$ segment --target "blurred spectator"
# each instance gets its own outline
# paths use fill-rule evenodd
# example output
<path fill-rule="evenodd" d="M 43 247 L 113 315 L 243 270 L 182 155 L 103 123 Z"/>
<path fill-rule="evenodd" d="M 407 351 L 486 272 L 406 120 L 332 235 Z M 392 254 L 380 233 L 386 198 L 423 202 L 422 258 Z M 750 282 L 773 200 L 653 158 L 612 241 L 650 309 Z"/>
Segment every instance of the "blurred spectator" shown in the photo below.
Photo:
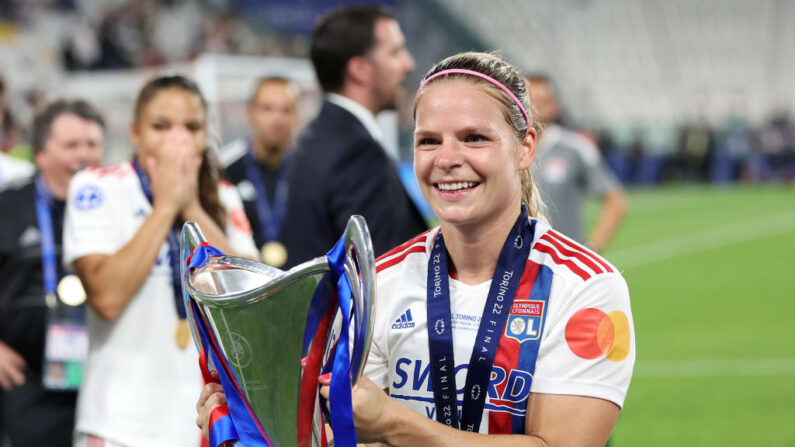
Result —
<path fill-rule="evenodd" d="M 628 159 L 630 177 L 627 177 L 629 181 L 636 184 L 648 184 L 656 182 L 658 180 L 655 176 L 647 174 L 649 170 L 647 167 L 651 162 L 644 140 L 644 132 L 640 129 L 636 129 L 632 138 L 627 155 Z"/>
<path fill-rule="evenodd" d="M 788 176 L 788 169 L 790 169 L 795 161 L 795 128 L 786 111 L 779 111 L 773 115 L 769 121 L 764 125 L 760 131 L 760 146 L 759 151 L 762 155 L 763 160 L 764 172 L 776 178 L 780 178 Z"/>
<path fill-rule="evenodd" d="M 288 253 L 288 267 L 328 252 L 342 234 L 351 215 L 362 214 L 369 225 L 376 256 L 427 229 L 424 220 L 404 189 L 392 161 L 383 149 L 383 136 L 374 115 L 383 110 L 394 109 L 405 77 L 414 67 L 414 60 L 405 46 L 405 40 L 394 14 L 374 6 L 339 8 L 319 20 L 313 33 L 310 53 L 318 80 L 326 96 L 319 114 L 302 133 L 291 161 L 288 177 L 290 194 L 282 234 Z"/>
<path fill-rule="evenodd" d="M 86 288 L 90 306 L 85 317 L 90 343 L 84 378 L 79 394 L 76 429 L 76 445 L 83 447 L 106 441 L 120 445 L 142 445 L 183 446 L 198 445 L 200 434 L 194 423 L 194 400 L 202 381 L 197 365 L 198 355 L 192 346 L 181 296 L 179 236 L 182 221 L 196 221 L 210 242 L 226 253 L 256 257 L 256 251 L 239 197 L 232 186 L 218 182 L 217 170 L 207 149 L 207 104 L 194 82 L 182 76 L 165 76 L 151 80 L 140 90 L 129 135 L 138 152 L 130 162 L 82 172 L 72 180 L 64 226 L 64 264 L 72 264 Z"/>
<path fill-rule="evenodd" d="M 615 140 L 610 132 L 605 129 L 600 129 L 597 134 L 597 146 L 611 169 L 623 184 L 628 181 L 630 167 L 627 158 Z"/>
<path fill-rule="evenodd" d="M 6 86 L 4 78 L 0 75 L 0 153 L 6 153 L 19 143 L 21 131 L 8 106 L 7 101 L 7 97 Z M 0 176 L 0 183 L 3 181 Z"/>
<path fill-rule="evenodd" d="M 76 306 L 84 296 L 80 288 L 68 290 L 68 282 L 76 278 L 61 269 L 61 246 L 64 205 L 70 180 L 77 171 L 87 166 L 97 166 L 101 163 L 104 147 L 103 120 L 96 110 L 85 102 L 60 100 L 49 105 L 36 117 L 33 126 L 33 143 L 37 173 L 34 179 L 0 193 L 0 283 L 4 285 L 0 290 L 0 385 L 5 391 L 3 409 L 5 430 L 13 446 L 71 446 L 76 396 L 76 383 L 45 379 L 48 367 L 59 368 L 63 364 L 53 357 L 59 345 L 72 343 L 57 324 L 68 316 L 70 324 L 81 327 L 83 310 Z M 72 329 L 69 336 L 85 339 L 85 329 Z"/>
<path fill-rule="evenodd" d="M 714 151 L 715 141 L 714 133 L 704 117 L 701 117 L 697 122 L 683 127 L 680 139 L 680 143 L 678 152 L 681 171 L 683 180 L 688 181 L 707 181 L 710 170 L 710 163 L 712 159 Z"/>
<path fill-rule="evenodd" d="M 297 86 L 289 80 L 279 77 L 266 77 L 258 82 L 247 109 L 251 132 L 250 138 L 233 141 L 224 148 L 221 155 L 228 180 L 236 185 L 244 205 L 248 219 L 254 230 L 254 239 L 265 262 L 275 267 L 282 267 L 287 259 L 287 252 L 279 241 L 287 203 L 288 193 L 287 173 L 288 165 L 287 151 L 293 142 L 293 132 L 298 120 L 297 104 L 299 93 Z"/>
<path fill-rule="evenodd" d="M 4 153 L 0 152 L 0 191 L 11 185 L 28 178 L 34 173 L 34 165 L 11 156 Z"/>
<path fill-rule="evenodd" d="M 4 79 L 0 76 L 0 190 L 7 186 L 20 180 L 26 179 L 32 175 L 34 170 L 33 164 L 20 160 L 4 153 L 16 145 L 19 133 L 10 112 L 6 106 L 6 92 Z"/>
<path fill-rule="evenodd" d="M 622 222 L 627 206 L 626 198 L 620 183 L 609 170 L 597 147 L 588 139 L 556 123 L 562 111 L 553 82 L 545 74 L 536 74 L 528 76 L 532 101 L 539 121 L 545 125 L 545 130 L 537 148 L 536 161 L 539 188 L 543 199 L 547 206 L 547 215 L 552 225 L 566 235 L 587 245 L 595 251 L 601 251 L 610 241 Z M 585 198 L 588 194 L 601 197 L 602 209 L 595 226 L 586 240 L 585 233 Z"/>
<path fill-rule="evenodd" d="M 94 70 L 152 66 L 184 61 L 200 53 L 253 54 L 262 54 L 271 37 L 260 35 L 247 24 L 240 15 L 232 11 L 220 12 L 207 9 L 207 5 L 194 0 L 178 0 L 166 2 L 149 0 L 143 0 L 113 5 L 103 5 L 98 15 L 80 11 L 73 12 L 73 23 L 66 32 L 60 48 L 63 66 L 69 70 Z"/>
<path fill-rule="evenodd" d="M 757 176 L 751 169 L 753 154 L 753 135 L 747 121 L 739 116 L 733 115 L 726 120 L 720 133 L 711 164 L 710 181 L 721 183 L 739 180 L 748 181 Z"/>

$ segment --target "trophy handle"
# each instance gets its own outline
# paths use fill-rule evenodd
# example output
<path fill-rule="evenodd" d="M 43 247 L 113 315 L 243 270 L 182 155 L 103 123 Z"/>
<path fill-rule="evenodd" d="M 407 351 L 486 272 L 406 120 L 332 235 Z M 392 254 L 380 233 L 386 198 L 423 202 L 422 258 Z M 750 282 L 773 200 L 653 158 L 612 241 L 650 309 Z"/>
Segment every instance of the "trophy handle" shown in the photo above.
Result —
<path fill-rule="evenodd" d="M 198 246 L 207 241 L 196 222 L 190 221 L 184 224 L 182 230 L 182 236 L 180 256 L 180 278 L 186 278 L 186 267 L 188 259 Z M 182 280 L 182 298 L 186 311 L 188 323 L 197 352 L 201 352 L 200 338 L 194 315 L 191 310 L 191 302 L 186 287 L 187 281 Z M 208 363 L 212 360 L 208 358 Z"/>
<path fill-rule="evenodd" d="M 343 236 L 346 252 L 345 272 L 352 287 L 354 333 L 351 360 L 352 383 L 356 384 L 364 370 L 373 333 L 374 303 L 376 288 L 376 275 L 374 251 L 371 240 L 369 230 L 363 217 L 359 215 L 353 215 L 349 220 Z"/>

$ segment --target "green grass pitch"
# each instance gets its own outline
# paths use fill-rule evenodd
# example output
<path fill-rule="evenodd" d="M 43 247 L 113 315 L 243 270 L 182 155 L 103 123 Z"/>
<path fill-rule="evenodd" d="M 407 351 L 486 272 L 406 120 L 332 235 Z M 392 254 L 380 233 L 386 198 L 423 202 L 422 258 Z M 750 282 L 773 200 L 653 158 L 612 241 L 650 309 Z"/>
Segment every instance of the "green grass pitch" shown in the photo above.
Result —
<path fill-rule="evenodd" d="M 713 188 L 685 187 L 630 191 L 630 210 L 622 229 L 604 255 L 623 272 L 630 290 L 636 335 L 637 363 L 627 398 L 610 446 L 795 446 L 795 187 L 788 185 Z M 589 204 L 589 220 L 593 222 L 597 208 L 594 203 Z"/>

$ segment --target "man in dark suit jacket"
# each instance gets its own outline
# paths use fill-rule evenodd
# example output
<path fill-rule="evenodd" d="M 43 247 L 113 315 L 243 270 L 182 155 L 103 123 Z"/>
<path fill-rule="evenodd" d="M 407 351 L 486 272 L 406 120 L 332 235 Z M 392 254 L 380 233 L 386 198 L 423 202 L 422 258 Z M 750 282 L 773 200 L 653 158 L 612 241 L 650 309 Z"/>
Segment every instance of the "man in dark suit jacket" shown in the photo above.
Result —
<path fill-rule="evenodd" d="M 52 325 L 80 326 L 85 305 L 74 301 L 85 297 L 81 290 L 62 286 L 70 275 L 61 266 L 61 249 L 64 205 L 70 181 L 76 172 L 84 167 L 100 165 L 104 151 L 104 120 L 97 110 L 83 100 L 58 100 L 46 106 L 34 119 L 31 139 L 37 171 L 34 177 L 0 192 L 0 285 L 0 369 L 0 385 L 2 396 L 3 428 L 13 446 L 71 446 L 77 396 L 75 377 L 79 383 L 80 374 L 70 373 L 64 376 L 53 375 L 64 363 L 52 357 L 47 348 L 47 339 L 55 346 L 67 344 L 76 349 L 78 336 L 71 330 L 65 339 L 62 330 L 47 330 Z M 72 372 L 73 363 L 67 367 Z"/>
<path fill-rule="evenodd" d="M 351 215 L 360 214 L 366 218 L 377 256 L 426 229 L 426 224 L 401 183 L 394 165 L 378 140 L 383 138 L 373 116 L 383 110 L 394 109 L 406 74 L 414 68 L 414 61 L 405 46 L 405 39 L 393 14 L 373 6 L 338 8 L 319 21 L 312 35 L 311 56 L 320 85 L 327 95 L 319 114 L 308 126 L 299 138 L 289 171 L 289 198 L 281 238 L 288 251 L 288 267 L 325 254 L 341 236 Z"/>

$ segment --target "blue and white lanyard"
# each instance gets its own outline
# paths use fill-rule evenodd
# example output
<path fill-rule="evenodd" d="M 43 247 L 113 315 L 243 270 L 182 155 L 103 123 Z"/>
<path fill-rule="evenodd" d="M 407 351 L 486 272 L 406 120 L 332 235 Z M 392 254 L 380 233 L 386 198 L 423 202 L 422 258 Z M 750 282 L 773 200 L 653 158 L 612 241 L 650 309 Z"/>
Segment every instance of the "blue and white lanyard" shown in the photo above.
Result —
<path fill-rule="evenodd" d="M 45 185 L 42 177 L 39 173 L 35 180 L 35 203 L 38 227 L 39 229 L 42 261 L 43 281 L 44 291 L 48 306 L 53 307 L 56 303 L 55 299 L 56 295 L 58 278 L 55 239 L 52 218 L 52 209 L 55 205 L 55 199 Z"/>
<path fill-rule="evenodd" d="M 285 159 L 278 171 L 273 203 L 269 202 L 266 185 L 251 151 L 251 143 L 243 159 L 247 178 L 256 190 L 255 206 L 259 223 L 259 230 L 264 243 L 278 239 L 286 209 L 288 188 L 287 175 L 289 159 Z"/>
<path fill-rule="evenodd" d="M 528 222 L 526 209 L 524 205 L 501 251 L 479 327 L 469 364 L 462 405 L 461 426 L 464 431 L 478 432 L 484 408 L 487 391 L 495 356 L 530 250 L 535 228 L 535 220 L 532 225 Z M 437 421 L 454 428 L 459 428 L 455 378 L 455 369 L 447 258 L 442 232 L 437 235 L 428 265 L 427 298 L 428 331 L 432 381 Z"/>

